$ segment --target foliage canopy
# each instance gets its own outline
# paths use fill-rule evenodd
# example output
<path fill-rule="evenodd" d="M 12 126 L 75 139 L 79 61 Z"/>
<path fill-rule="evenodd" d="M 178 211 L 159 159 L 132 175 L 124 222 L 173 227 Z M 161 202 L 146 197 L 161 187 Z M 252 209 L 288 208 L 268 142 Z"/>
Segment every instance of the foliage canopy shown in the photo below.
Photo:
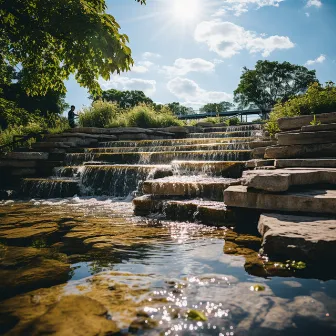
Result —
<path fill-rule="evenodd" d="M 203 113 L 212 113 L 215 115 L 218 113 L 228 111 L 235 106 L 233 104 L 229 102 L 223 101 L 224 102 L 216 103 L 209 103 L 200 108 L 200 112 Z"/>
<path fill-rule="evenodd" d="M 66 93 L 63 81 L 69 78 L 70 74 L 74 74 L 77 81 L 80 85 L 88 88 L 91 94 L 99 94 L 101 90 L 98 81 L 99 76 L 108 81 L 111 73 L 129 70 L 133 62 L 130 49 L 127 45 L 128 41 L 128 36 L 119 32 L 120 27 L 112 15 L 106 13 L 106 4 L 105 0 L 0 0 L 0 70 L 1 78 L 7 78 L 2 76 L 6 71 L 6 66 L 9 65 L 22 68 L 22 84 L 28 95 L 43 95 L 50 90 Z M 135 0 L 143 5 L 146 0 Z"/>
<path fill-rule="evenodd" d="M 278 101 L 284 102 L 297 95 L 305 92 L 311 83 L 318 82 L 315 70 L 308 70 L 306 67 L 292 64 L 288 62 L 281 63 L 277 62 L 263 61 L 259 60 L 256 65 L 254 70 L 250 70 L 244 67 L 238 87 L 234 92 L 234 98 L 235 102 L 240 104 L 240 106 L 245 107 L 254 104 L 263 111 L 273 107 Z"/>

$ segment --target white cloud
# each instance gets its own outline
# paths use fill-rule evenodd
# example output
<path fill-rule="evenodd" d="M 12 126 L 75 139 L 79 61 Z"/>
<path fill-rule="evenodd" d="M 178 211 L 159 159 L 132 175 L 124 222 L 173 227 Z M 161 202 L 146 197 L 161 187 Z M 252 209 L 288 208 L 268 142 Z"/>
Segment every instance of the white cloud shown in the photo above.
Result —
<path fill-rule="evenodd" d="M 322 54 L 320 56 L 313 60 L 308 60 L 305 65 L 308 66 L 313 65 L 318 63 L 322 63 L 326 60 L 326 56 Z"/>
<path fill-rule="evenodd" d="M 211 21 L 202 21 L 196 28 L 194 35 L 195 41 L 206 43 L 211 51 L 215 52 L 223 58 L 230 58 L 244 49 L 248 50 L 251 53 L 261 52 L 264 57 L 269 56 L 274 50 L 281 49 L 289 49 L 294 47 L 294 45 L 288 37 L 284 36 L 271 36 L 266 38 L 262 35 L 258 35 L 254 32 L 246 30 L 242 27 L 230 22 L 225 22 L 218 20 Z"/>
<path fill-rule="evenodd" d="M 145 60 L 152 59 L 156 59 L 161 57 L 161 55 L 157 53 L 148 52 L 144 52 L 142 55 L 142 58 Z"/>
<path fill-rule="evenodd" d="M 132 72 L 137 73 L 144 73 L 148 72 L 148 68 L 142 65 L 139 65 L 135 64 L 131 69 Z"/>
<path fill-rule="evenodd" d="M 195 106 L 201 106 L 207 103 L 215 102 L 228 101 L 232 101 L 232 95 L 225 92 L 215 91 L 207 91 L 203 89 L 195 82 L 191 80 L 186 78 L 176 77 L 168 82 L 167 85 L 168 90 L 177 97 L 182 100 L 184 105 Z"/>
<path fill-rule="evenodd" d="M 306 12 L 305 15 L 308 17 L 310 17 L 310 13 Z"/>
<path fill-rule="evenodd" d="M 218 9 L 213 15 L 213 16 L 218 17 L 228 14 L 228 12 L 234 12 L 234 15 L 239 16 L 244 13 L 248 11 L 250 7 L 255 7 L 258 9 L 265 6 L 270 6 L 279 7 L 279 4 L 285 0 L 224 0 L 224 2 L 223 6 Z"/>
<path fill-rule="evenodd" d="M 320 0 L 308 0 L 307 5 L 305 6 L 309 7 L 313 7 L 314 6 L 320 8 L 322 5 L 322 1 Z"/>
<path fill-rule="evenodd" d="M 156 81 L 154 80 L 148 80 L 135 78 L 131 78 L 120 76 L 113 76 L 109 81 L 101 80 L 99 82 L 103 90 L 108 90 L 112 88 L 120 90 L 140 90 L 144 92 L 145 94 L 149 95 L 153 94 L 156 90 Z"/>
<path fill-rule="evenodd" d="M 199 58 L 188 59 L 182 58 L 178 58 L 180 59 L 176 59 L 173 66 L 162 66 L 161 70 L 159 71 L 171 77 L 180 76 L 186 75 L 187 73 L 192 72 L 212 72 L 215 68 L 215 64 L 209 61 Z"/>

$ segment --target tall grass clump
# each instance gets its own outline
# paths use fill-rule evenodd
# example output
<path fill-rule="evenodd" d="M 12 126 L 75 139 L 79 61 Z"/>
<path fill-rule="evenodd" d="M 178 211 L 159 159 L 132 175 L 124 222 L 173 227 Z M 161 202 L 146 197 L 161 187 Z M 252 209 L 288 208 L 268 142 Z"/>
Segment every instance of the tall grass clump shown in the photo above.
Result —
<path fill-rule="evenodd" d="M 266 123 L 265 128 L 271 135 L 273 135 L 280 130 L 278 124 L 278 119 L 286 117 L 292 117 L 302 115 L 313 115 L 323 113 L 336 112 L 336 85 L 332 82 L 327 82 L 325 86 L 318 83 L 312 83 L 305 94 L 293 98 L 283 103 L 277 103 L 271 111 L 269 121 Z"/>
<path fill-rule="evenodd" d="M 156 110 L 150 105 L 141 104 L 128 110 L 125 110 L 117 115 L 108 125 L 108 127 L 131 127 L 150 128 L 154 128 L 174 126 L 182 126 L 185 124 L 178 119 L 168 107 L 164 106 L 159 109 L 160 110 Z"/>
<path fill-rule="evenodd" d="M 79 125 L 86 127 L 98 127 L 103 128 L 110 124 L 111 121 L 116 119 L 117 115 L 122 112 L 117 103 L 99 100 L 92 102 L 92 106 L 84 108 L 79 114 Z"/>

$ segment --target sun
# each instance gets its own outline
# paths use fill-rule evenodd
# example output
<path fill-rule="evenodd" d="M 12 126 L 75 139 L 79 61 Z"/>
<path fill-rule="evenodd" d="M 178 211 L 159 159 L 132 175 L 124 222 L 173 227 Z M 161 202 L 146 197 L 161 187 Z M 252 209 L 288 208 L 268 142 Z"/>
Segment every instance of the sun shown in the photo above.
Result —
<path fill-rule="evenodd" d="M 200 12 L 200 5 L 199 0 L 174 0 L 172 6 L 172 14 L 174 19 L 178 21 L 185 22 L 189 22 L 195 20 L 199 16 Z"/>

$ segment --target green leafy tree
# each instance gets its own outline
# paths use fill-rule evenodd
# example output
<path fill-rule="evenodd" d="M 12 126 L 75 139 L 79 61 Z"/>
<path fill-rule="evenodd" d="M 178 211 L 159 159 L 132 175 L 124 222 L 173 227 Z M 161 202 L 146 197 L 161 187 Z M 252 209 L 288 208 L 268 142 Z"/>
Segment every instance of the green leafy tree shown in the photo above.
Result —
<path fill-rule="evenodd" d="M 114 89 L 109 89 L 111 90 L 103 91 L 102 95 L 98 98 L 106 101 L 113 102 L 117 103 L 121 108 L 127 108 L 134 107 L 138 105 L 143 103 L 148 105 L 153 104 L 153 102 L 150 98 L 145 95 L 143 91 L 136 90 L 128 91 L 121 91 Z"/>
<path fill-rule="evenodd" d="M 254 103 L 261 111 L 266 111 L 274 106 L 278 101 L 283 102 L 287 101 L 290 98 L 305 92 L 311 83 L 317 82 L 315 70 L 308 70 L 306 67 L 292 64 L 288 62 L 278 63 L 280 62 L 261 61 L 261 60 L 256 63 L 255 69 L 251 70 L 244 67 L 238 87 L 234 92 L 234 101 L 244 108 Z"/>
<path fill-rule="evenodd" d="M 201 113 L 207 113 L 211 114 L 216 115 L 221 112 L 225 112 L 228 111 L 234 107 L 234 104 L 224 101 L 223 102 L 217 103 L 209 103 L 203 106 L 200 110 Z"/>
<path fill-rule="evenodd" d="M 0 75 L 4 72 L 5 65 L 18 66 L 22 69 L 22 84 L 28 95 L 44 95 L 50 90 L 63 93 L 67 92 L 63 82 L 73 73 L 79 85 L 87 87 L 92 95 L 99 94 L 101 90 L 98 81 L 99 76 L 108 81 L 111 74 L 129 70 L 133 62 L 130 49 L 127 45 L 128 41 L 128 36 L 119 32 L 120 27 L 112 15 L 106 13 L 106 0 L 0 0 Z M 135 0 L 143 5 L 146 0 Z"/>
<path fill-rule="evenodd" d="M 178 102 L 171 102 L 173 103 L 169 103 L 166 105 L 173 113 L 174 114 L 178 116 L 188 115 L 189 114 L 193 114 L 194 112 L 193 108 L 184 106 L 182 105 Z"/>

